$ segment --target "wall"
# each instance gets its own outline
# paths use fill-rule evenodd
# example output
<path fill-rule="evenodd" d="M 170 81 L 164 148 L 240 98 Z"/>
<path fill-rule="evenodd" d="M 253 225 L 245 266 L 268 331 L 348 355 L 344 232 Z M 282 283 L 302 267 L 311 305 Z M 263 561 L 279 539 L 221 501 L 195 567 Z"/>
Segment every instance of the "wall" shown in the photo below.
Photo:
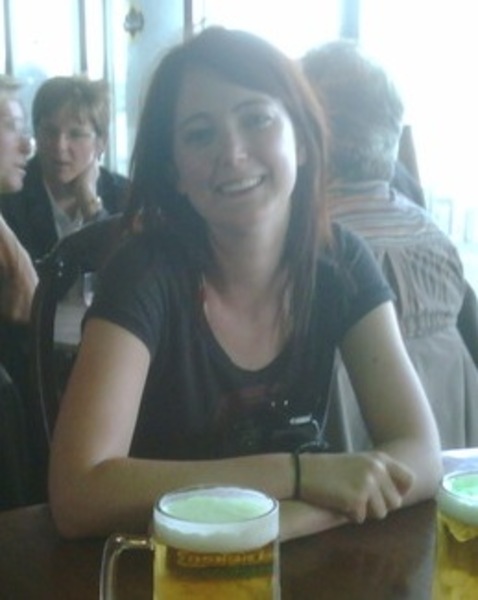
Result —
<path fill-rule="evenodd" d="M 172 45 L 182 40 L 183 36 L 184 12 L 182 0 L 141 0 L 134 2 L 126 2 L 126 14 L 130 7 L 134 7 L 143 14 L 145 29 L 133 36 L 125 32 L 127 40 L 127 60 L 125 86 L 125 102 L 127 137 L 127 145 L 129 151 L 133 143 L 142 100 L 152 69 L 157 63 L 161 54 Z"/>

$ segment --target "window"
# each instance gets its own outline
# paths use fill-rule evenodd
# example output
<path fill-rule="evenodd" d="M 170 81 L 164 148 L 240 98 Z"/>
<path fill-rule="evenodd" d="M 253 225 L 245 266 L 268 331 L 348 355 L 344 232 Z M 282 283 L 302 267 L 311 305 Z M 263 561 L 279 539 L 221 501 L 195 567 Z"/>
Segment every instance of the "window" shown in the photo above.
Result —
<path fill-rule="evenodd" d="M 282 49 L 285 53 L 294 58 L 298 58 L 309 48 L 329 39 L 337 38 L 341 24 L 341 8 L 342 4 L 340 0 L 295 0 L 291 2 L 279 2 L 275 0 L 242 0 L 238 2 L 234 0 L 196 0 L 193 4 L 193 20 L 196 28 L 214 24 L 222 25 L 228 27 L 248 30 L 267 39 Z"/>
<path fill-rule="evenodd" d="M 44 79 L 53 75 L 67 75 L 77 70 L 78 60 L 78 39 L 76 2 L 55 2 L 55 0 L 36 2 L 28 0 L 16 0 L 9 3 L 11 40 L 12 64 L 13 75 L 23 81 L 22 96 L 25 103 L 29 109 L 35 93 L 41 83 Z M 52 16 L 56 23 L 61 23 L 61 27 L 55 27 L 52 32 Z"/>
<path fill-rule="evenodd" d="M 478 38 L 476 34 L 476 6 L 474 2 L 463 0 L 455 2 L 437 2 L 433 0 L 361 0 L 360 39 L 365 49 L 389 69 L 401 88 L 407 110 L 407 120 L 412 126 L 420 172 L 427 199 L 427 205 L 437 222 L 458 246 L 463 260 L 467 277 L 478 292 L 478 190 L 470 178 L 475 171 L 476 155 L 476 141 L 478 137 L 478 92 L 476 62 L 478 51 Z"/>

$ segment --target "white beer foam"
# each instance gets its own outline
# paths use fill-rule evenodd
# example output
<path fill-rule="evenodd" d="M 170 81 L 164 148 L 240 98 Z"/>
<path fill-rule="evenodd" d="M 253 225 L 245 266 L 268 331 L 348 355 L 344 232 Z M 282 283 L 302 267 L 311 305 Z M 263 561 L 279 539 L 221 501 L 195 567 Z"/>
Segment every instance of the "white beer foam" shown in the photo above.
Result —
<path fill-rule="evenodd" d="M 195 552 L 243 552 L 259 548 L 277 538 L 279 529 L 278 506 L 276 501 L 260 492 L 241 488 L 216 487 L 214 488 L 199 488 L 181 491 L 172 497 L 167 496 L 159 501 L 160 509 L 155 506 L 154 517 L 154 527 L 155 535 L 161 542 L 179 549 L 189 550 Z"/>

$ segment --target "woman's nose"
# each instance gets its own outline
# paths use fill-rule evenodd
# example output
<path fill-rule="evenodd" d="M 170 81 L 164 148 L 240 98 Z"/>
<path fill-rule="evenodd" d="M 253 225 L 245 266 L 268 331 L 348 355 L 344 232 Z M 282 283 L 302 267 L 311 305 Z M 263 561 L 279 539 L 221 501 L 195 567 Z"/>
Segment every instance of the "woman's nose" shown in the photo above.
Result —
<path fill-rule="evenodd" d="M 233 164 L 244 160 L 248 156 L 247 143 L 240 131 L 232 127 L 227 127 L 222 133 L 218 150 L 219 160 Z"/>
<path fill-rule="evenodd" d="M 58 133 L 53 142 L 53 145 L 59 150 L 63 150 L 69 146 L 69 137 L 66 133 L 62 132 L 58 132 Z"/>

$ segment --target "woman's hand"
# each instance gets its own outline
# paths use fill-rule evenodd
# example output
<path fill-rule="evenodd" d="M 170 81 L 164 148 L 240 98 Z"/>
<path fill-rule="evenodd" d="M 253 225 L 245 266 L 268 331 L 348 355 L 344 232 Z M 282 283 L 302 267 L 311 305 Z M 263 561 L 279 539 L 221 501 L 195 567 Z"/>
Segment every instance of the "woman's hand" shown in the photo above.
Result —
<path fill-rule="evenodd" d="M 301 485 L 300 496 L 305 502 L 343 514 L 353 521 L 360 523 L 367 518 L 382 519 L 391 511 L 401 507 L 405 496 L 413 484 L 413 474 L 406 466 L 392 458 L 384 452 L 374 451 L 354 454 L 304 454 L 300 456 L 301 476 Z"/>
<path fill-rule="evenodd" d="M 95 158 L 88 166 L 72 183 L 72 192 L 76 199 L 77 205 L 85 219 L 90 219 L 96 215 L 102 208 L 102 204 L 97 195 L 97 182 L 100 172 L 98 159 Z"/>

